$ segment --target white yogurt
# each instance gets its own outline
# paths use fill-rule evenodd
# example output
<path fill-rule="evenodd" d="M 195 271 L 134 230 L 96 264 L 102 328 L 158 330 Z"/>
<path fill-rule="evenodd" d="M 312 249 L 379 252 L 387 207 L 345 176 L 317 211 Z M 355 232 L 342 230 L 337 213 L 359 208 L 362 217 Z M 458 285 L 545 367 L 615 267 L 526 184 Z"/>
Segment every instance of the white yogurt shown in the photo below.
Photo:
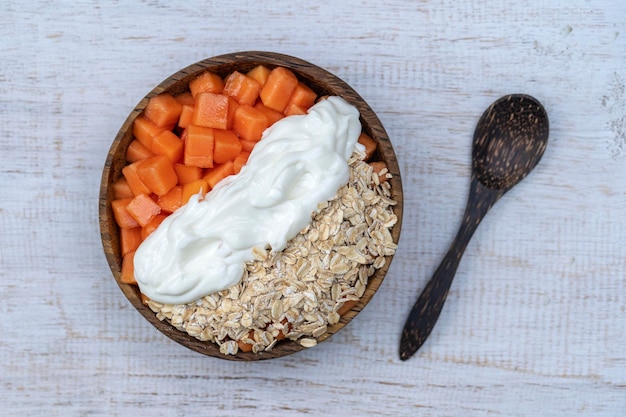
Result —
<path fill-rule="evenodd" d="M 195 301 L 206 295 L 223 290 L 239 282 L 242 276 L 245 262 L 253 259 L 252 251 L 254 247 L 265 248 L 267 244 L 275 251 L 281 251 L 289 241 L 308 225 L 319 204 L 333 198 L 340 187 L 346 184 L 349 178 L 349 167 L 347 162 L 353 151 L 361 130 L 358 110 L 339 97 L 330 97 L 312 106 L 307 115 L 287 117 L 277 122 L 264 132 L 262 140 L 256 145 L 246 164 L 238 175 L 227 177 L 202 199 L 197 195 L 192 197 L 187 204 L 166 218 L 160 225 L 138 248 L 134 257 L 135 277 L 142 292 L 154 301 L 170 304 L 183 304 Z"/>

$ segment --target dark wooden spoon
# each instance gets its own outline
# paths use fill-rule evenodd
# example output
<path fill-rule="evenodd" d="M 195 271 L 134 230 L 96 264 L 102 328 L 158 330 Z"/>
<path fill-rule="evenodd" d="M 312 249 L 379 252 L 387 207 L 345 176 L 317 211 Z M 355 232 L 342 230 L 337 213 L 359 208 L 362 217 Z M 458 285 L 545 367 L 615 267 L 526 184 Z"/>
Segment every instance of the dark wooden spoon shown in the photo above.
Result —
<path fill-rule="evenodd" d="M 546 148 L 549 134 L 549 124 L 547 115 L 542 105 L 535 98 L 521 94 L 515 94 L 502 97 L 492 104 L 483 114 L 478 123 L 474 136 L 472 155 L 473 166 L 470 190 L 467 205 L 461 225 L 455 239 L 440 265 L 426 286 L 409 314 L 402 333 L 400 345 L 400 358 L 405 361 L 416 352 L 429 336 L 441 312 L 454 276 L 468 242 L 479 224 L 490 208 L 509 190 L 526 176 L 539 162 Z"/>

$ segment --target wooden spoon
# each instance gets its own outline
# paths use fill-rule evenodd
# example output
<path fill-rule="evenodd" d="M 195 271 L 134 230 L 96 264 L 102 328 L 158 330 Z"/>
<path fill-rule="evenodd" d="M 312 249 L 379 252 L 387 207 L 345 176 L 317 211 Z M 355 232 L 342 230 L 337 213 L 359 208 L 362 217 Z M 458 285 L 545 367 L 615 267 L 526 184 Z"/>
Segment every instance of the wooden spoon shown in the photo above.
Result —
<path fill-rule="evenodd" d="M 455 239 L 440 265 L 426 286 L 409 314 L 402 333 L 400 345 L 400 358 L 405 361 L 412 356 L 425 341 L 433 329 L 441 311 L 463 253 L 471 237 L 488 210 L 509 190 L 526 176 L 539 162 L 546 148 L 549 134 L 549 124 L 547 115 L 542 105 L 535 98 L 522 94 L 515 94 L 502 97 L 492 104 L 483 114 L 477 125 L 474 136 L 472 155 L 473 168 L 469 196 L 463 220 Z"/>

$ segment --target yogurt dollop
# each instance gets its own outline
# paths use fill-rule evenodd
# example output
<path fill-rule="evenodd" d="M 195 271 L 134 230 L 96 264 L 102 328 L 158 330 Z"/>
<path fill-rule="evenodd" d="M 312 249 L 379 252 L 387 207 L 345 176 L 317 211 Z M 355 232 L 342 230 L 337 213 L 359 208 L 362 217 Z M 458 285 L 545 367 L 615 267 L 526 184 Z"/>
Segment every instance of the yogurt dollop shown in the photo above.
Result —
<path fill-rule="evenodd" d="M 266 130 L 239 174 L 225 178 L 202 199 L 197 194 L 185 205 L 166 218 L 159 226 L 138 248 L 134 257 L 135 277 L 142 292 L 154 301 L 169 304 L 186 304 L 238 283 L 243 274 L 244 263 L 254 259 L 252 251 L 254 247 L 264 248 L 268 245 L 275 251 L 281 251 L 289 241 L 308 225 L 319 204 L 333 198 L 340 187 L 346 184 L 349 178 L 348 160 L 351 156 L 361 131 L 358 110 L 341 98 L 332 96 L 311 107 L 306 115 L 291 116 L 280 120 Z"/>

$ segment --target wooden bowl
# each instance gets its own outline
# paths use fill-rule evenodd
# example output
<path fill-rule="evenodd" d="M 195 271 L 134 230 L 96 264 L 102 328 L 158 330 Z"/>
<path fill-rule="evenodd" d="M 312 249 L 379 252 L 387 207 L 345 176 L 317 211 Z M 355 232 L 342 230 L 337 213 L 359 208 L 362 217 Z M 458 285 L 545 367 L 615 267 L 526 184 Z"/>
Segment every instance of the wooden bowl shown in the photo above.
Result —
<path fill-rule="evenodd" d="M 399 220 L 392 230 L 392 237 L 397 245 L 400 234 L 403 205 L 401 177 L 395 153 L 386 132 L 377 116 L 363 99 L 346 83 L 329 72 L 306 61 L 282 54 L 263 52 L 242 52 L 228 54 L 206 59 L 181 70 L 169 77 L 146 95 L 131 112 L 121 127 L 110 148 L 102 174 L 99 202 L 99 219 L 103 249 L 115 279 L 124 294 L 141 315 L 165 335 L 190 349 L 203 354 L 224 359 L 248 361 L 282 357 L 304 349 L 299 343 L 289 340 L 282 340 L 270 351 L 260 353 L 244 352 L 226 356 L 220 353 L 218 345 L 211 342 L 203 342 L 175 328 L 167 322 L 158 320 L 155 313 L 142 303 L 138 287 L 121 283 L 121 257 L 119 243 L 119 230 L 115 222 L 111 207 L 113 191 L 110 185 L 122 175 L 121 171 L 126 163 L 125 157 L 126 151 L 132 139 L 132 125 L 135 118 L 141 114 L 150 98 L 164 92 L 177 94 L 187 90 L 189 82 L 199 73 L 209 70 L 224 77 L 235 70 L 246 72 L 260 64 L 270 67 L 283 66 L 292 70 L 300 80 L 304 82 L 320 96 L 327 95 L 338 95 L 359 109 L 363 131 L 372 137 L 379 145 L 373 160 L 380 160 L 386 163 L 391 174 L 392 197 L 399 203 L 393 209 Z M 329 326 L 327 332 L 318 338 L 318 343 L 327 339 L 345 326 L 365 307 L 381 284 L 388 270 L 391 258 L 385 266 L 377 271 L 369 280 L 365 293 L 354 307 L 342 316 L 339 323 Z"/>

